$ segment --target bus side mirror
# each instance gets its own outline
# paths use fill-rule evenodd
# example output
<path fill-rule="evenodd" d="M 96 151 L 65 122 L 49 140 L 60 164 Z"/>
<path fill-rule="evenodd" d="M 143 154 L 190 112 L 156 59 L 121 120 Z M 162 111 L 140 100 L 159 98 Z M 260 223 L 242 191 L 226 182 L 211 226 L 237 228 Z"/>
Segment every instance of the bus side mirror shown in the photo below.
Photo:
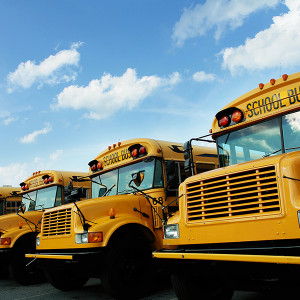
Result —
<path fill-rule="evenodd" d="M 132 178 L 129 184 L 130 187 L 131 182 L 134 182 L 136 186 L 140 186 L 140 185 L 142 182 L 144 178 L 144 174 L 143 171 L 138 171 L 140 172 L 133 173 L 131 174 Z"/>
<path fill-rule="evenodd" d="M 185 158 L 184 167 L 184 171 L 188 174 L 194 175 L 193 174 L 194 168 L 193 164 L 192 155 L 192 148 L 191 141 L 186 141 L 188 142 L 184 143 L 183 149 L 184 153 L 184 160 Z"/>
<path fill-rule="evenodd" d="M 21 203 L 18 208 L 18 212 L 20 212 L 24 214 L 25 212 L 25 205 L 22 203 Z"/>

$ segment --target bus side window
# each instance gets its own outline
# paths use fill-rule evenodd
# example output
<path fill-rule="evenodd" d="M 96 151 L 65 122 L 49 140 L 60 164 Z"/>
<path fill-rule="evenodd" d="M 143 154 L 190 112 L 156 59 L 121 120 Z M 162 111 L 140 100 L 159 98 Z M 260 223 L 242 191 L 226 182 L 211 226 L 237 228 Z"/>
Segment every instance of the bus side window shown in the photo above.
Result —
<path fill-rule="evenodd" d="M 200 163 L 196 163 L 196 170 L 197 174 L 211 170 L 215 169 L 217 167 L 213 164 Z"/>
<path fill-rule="evenodd" d="M 89 189 L 88 188 L 84 188 L 82 189 L 83 193 L 82 191 L 82 197 L 79 199 L 82 200 L 89 199 Z"/>
<path fill-rule="evenodd" d="M 58 206 L 62 205 L 62 188 L 60 187 L 58 187 L 56 196 L 55 207 Z"/>
<path fill-rule="evenodd" d="M 178 187 L 178 167 L 176 162 L 174 161 L 165 161 L 166 174 L 167 180 L 167 190 L 171 192 L 176 192 L 176 191 Z"/>
<path fill-rule="evenodd" d="M 187 178 L 187 175 L 184 169 L 184 162 L 172 161 L 165 161 L 166 165 L 167 183 L 167 190 L 172 194 L 177 195 L 179 185 Z"/>

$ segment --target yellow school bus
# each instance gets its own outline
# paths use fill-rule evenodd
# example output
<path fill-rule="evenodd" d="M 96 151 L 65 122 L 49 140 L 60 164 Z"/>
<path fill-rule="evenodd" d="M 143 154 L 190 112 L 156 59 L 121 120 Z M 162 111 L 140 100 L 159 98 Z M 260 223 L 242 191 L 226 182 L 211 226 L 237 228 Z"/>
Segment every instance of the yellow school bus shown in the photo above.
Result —
<path fill-rule="evenodd" d="M 179 201 L 179 211 L 164 225 L 164 247 L 175 246 L 175 250 L 165 249 L 153 253 L 154 258 L 162 258 L 166 262 L 172 262 L 173 270 L 172 280 L 178 299 L 230 299 L 234 289 L 249 288 L 248 283 L 262 283 L 261 287 L 273 289 L 272 284 L 299 279 L 300 251 L 300 73 L 290 75 L 284 75 L 278 79 L 272 79 L 266 84 L 261 83 L 258 87 L 233 101 L 215 115 L 212 126 L 212 137 L 216 142 L 218 151 L 220 168 L 190 177 L 180 186 L 179 193 L 184 195 Z M 184 149 L 189 153 L 191 144 L 189 141 Z"/>
<path fill-rule="evenodd" d="M 50 209 L 44 212 L 41 232 L 37 238 L 36 254 L 27 254 L 26 257 L 37 259 L 45 270 L 48 281 L 57 288 L 63 290 L 73 289 L 85 284 L 89 277 L 100 277 L 104 289 L 114 297 L 129 299 L 133 299 L 141 295 L 152 282 L 150 277 L 151 255 L 153 249 L 160 249 L 162 245 L 162 222 L 167 216 L 175 213 L 178 208 L 178 186 L 188 175 L 184 170 L 183 144 L 149 139 L 141 138 L 117 143 L 109 147 L 89 163 L 89 176 L 92 182 L 92 199 L 82 201 L 76 206 L 72 204 Z M 191 171 L 198 173 L 212 169 L 217 166 L 217 151 L 212 147 L 199 147 L 194 147 L 193 158 L 195 168 Z M 163 216 L 161 206 L 165 207 Z M 78 178 L 79 182 L 86 179 Z M 58 230 L 60 227 L 65 230 Z"/>
<path fill-rule="evenodd" d="M 77 192 L 78 196 L 76 200 L 90 198 L 90 182 L 78 183 L 72 185 L 72 180 L 74 176 L 87 176 L 88 172 L 75 172 L 61 171 L 45 170 L 32 173 L 34 174 L 20 184 L 21 188 L 19 194 L 22 198 L 22 202 L 19 210 L 16 214 L 12 214 L 0 217 L 0 252 L 1 270 L 4 275 L 8 269 L 13 278 L 20 283 L 25 284 L 31 284 L 36 282 L 42 277 L 34 262 L 26 268 L 27 261 L 24 254 L 31 251 L 35 248 L 35 239 L 40 230 L 40 225 L 43 212 L 47 209 L 58 206 L 71 201 L 72 193 Z"/>
<path fill-rule="evenodd" d="M 2 186 L 4 187 L 0 187 L 0 216 L 12 213 L 16 213 L 21 202 L 21 197 L 17 194 L 20 192 L 20 188 L 9 186 Z"/>

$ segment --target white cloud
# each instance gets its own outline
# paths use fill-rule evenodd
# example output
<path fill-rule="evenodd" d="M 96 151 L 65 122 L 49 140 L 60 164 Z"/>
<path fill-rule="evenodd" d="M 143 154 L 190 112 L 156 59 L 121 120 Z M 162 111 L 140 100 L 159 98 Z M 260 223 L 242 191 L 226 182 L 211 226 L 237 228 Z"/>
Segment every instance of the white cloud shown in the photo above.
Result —
<path fill-rule="evenodd" d="M 18 184 L 24 181 L 28 176 L 28 172 L 27 170 L 28 166 L 26 163 L 22 164 L 18 163 L 11 163 L 10 165 L 6 166 L 0 166 L 0 180 L 1 186 L 4 185 L 10 185 L 18 187 Z"/>
<path fill-rule="evenodd" d="M 300 46 L 300 33 L 299 29 L 300 25 L 300 0 L 287 0 L 283 3 L 289 8 L 289 12 L 287 13 L 273 18 L 273 24 L 267 29 L 256 34 L 254 38 L 246 40 L 245 44 L 234 48 L 227 48 L 222 51 L 223 59 L 223 67 L 230 70 L 233 75 L 242 69 L 250 70 L 250 71 L 276 67 L 281 65 L 287 67 L 299 64 L 300 58 L 300 54 L 299 50 Z"/>
<path fill-rule="evenodd" d="M 77 75 L 77 73 L 66 67 L 71 66 L 78 66 L 80 55 L 77 49 L 82 43 L 74 43 L 69 50 L 62 50 L 55 54 L 50 56 L 38 64 L 33 61 L 22 62 L 14 72 L 10 72 L 7 77 L 8 85 L 8 92 L 11 92 L 18 87 L 27 88 L 31 87 L 33 84 L 38 83 L 40 87 L 44 84 L 52 84 L 59 83 L 63 81 L 67 81 L 68 82 L 75 79 Z"/>
<path fill-rule="evenodd" d="M 52 126 L 50 124 L 46 124 L 46 127 L 40 130 L 37 130 L 21 138 L 20 141 L 22 143 L 33 143 L 39 135 L 44 135 L 48 133 L 52 130 Z"/>
<path fill-rule="evenodd" d="M 61 157 L 63 153 L 63 150 L 59 149 L 58 151 L 57 149 L 54 153 L 50 154 L 50 160 L 54 161 Z"/>
<path fill-rule="evenodd" d="M 15 121 L 15 118 L 11 117 L 6 118 L 3 122 L 7 127 L 11 122 Z"/>
<path fill-rule="evenodd" d="M 264 8 L 276 6 L 281 1 L 279 0 L 208 0 L 203 4 L 198 4 L 184 9 L 180 19 L 174 26 L 172 38 L 176 45 L 177 46 L 182 46 L 187 39 L 205 35 L 210 30 L 215 29 L 215 39 L 219 39 L 223 32 L 228 29 L 234 29 L 242 25 L 246 17 L 252 13 Z"/>
<path fill-rule="evenodd" d="M 131 109 L 135 107 L 155 90 L 161 87 L 167 87 L 177 84 L 180 80 L 180 75 L 176 72 L 172 74 L 167 78 L 162 78 L 154 75 L 150 76 L 145 76 L 139 79 L 135 70 L 130 68 L 128 68 L 124 74 L 119 77 L 108 74 L 104 74 L 101 78 L 90 81 L 89 86 L 81 86 L 73 85 L 65 88 L 57 97 L 57 102 L 51 106 L 54 109 L 62 108 L 85 109 L 89 111 L 85 116 L 85 117 L 93 119 L 103 119 L 108 117 L 120 109 Z"/>
<path fill-rule="evenodd" d="M 199 82 L 211 82 L 216 80 L 216 76 L 214 74 L 203 72 L 205 71 L 200 71 L 195 73 L 194 72 L 193 77 L 194 81 Z"/>
<path fill-rule="evenodd" d="M 300 133 L 300 112 L 296 112 L 285 116 L 285 118 L 290 126 L 294 134 L 295 133 Z"/>

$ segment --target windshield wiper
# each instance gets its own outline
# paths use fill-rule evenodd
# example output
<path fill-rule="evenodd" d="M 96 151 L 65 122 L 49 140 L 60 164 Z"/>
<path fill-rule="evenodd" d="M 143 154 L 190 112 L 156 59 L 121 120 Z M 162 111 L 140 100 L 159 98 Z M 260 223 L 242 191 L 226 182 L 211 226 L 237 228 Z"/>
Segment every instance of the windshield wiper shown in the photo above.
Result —
<path fill-rule="evenodd" d="M 270 153 L 266 154 L 262 156 L 263 158 L 268 157 L 271 155 L 275 154 L 282 150 L 281 148 L 277 150 Z"/>
<path fill-rule="evenodd" d="M 300 149 L 299 145 L 298 147 L 285 148 L 287 149 L 284 150 L 289 150 Z"/>
<path fill-rule="evenodd" d="M 116 185 L 117 184 L 113 184 L 102 196 L 103 197 L 109 194 L 111 191 Z"/>
<path fill-rule="evenodd" d="M 290 179 L 291 180 L 300 181 L 300 179 L 290 177 L 283 175 L 283 178 Z"/>

